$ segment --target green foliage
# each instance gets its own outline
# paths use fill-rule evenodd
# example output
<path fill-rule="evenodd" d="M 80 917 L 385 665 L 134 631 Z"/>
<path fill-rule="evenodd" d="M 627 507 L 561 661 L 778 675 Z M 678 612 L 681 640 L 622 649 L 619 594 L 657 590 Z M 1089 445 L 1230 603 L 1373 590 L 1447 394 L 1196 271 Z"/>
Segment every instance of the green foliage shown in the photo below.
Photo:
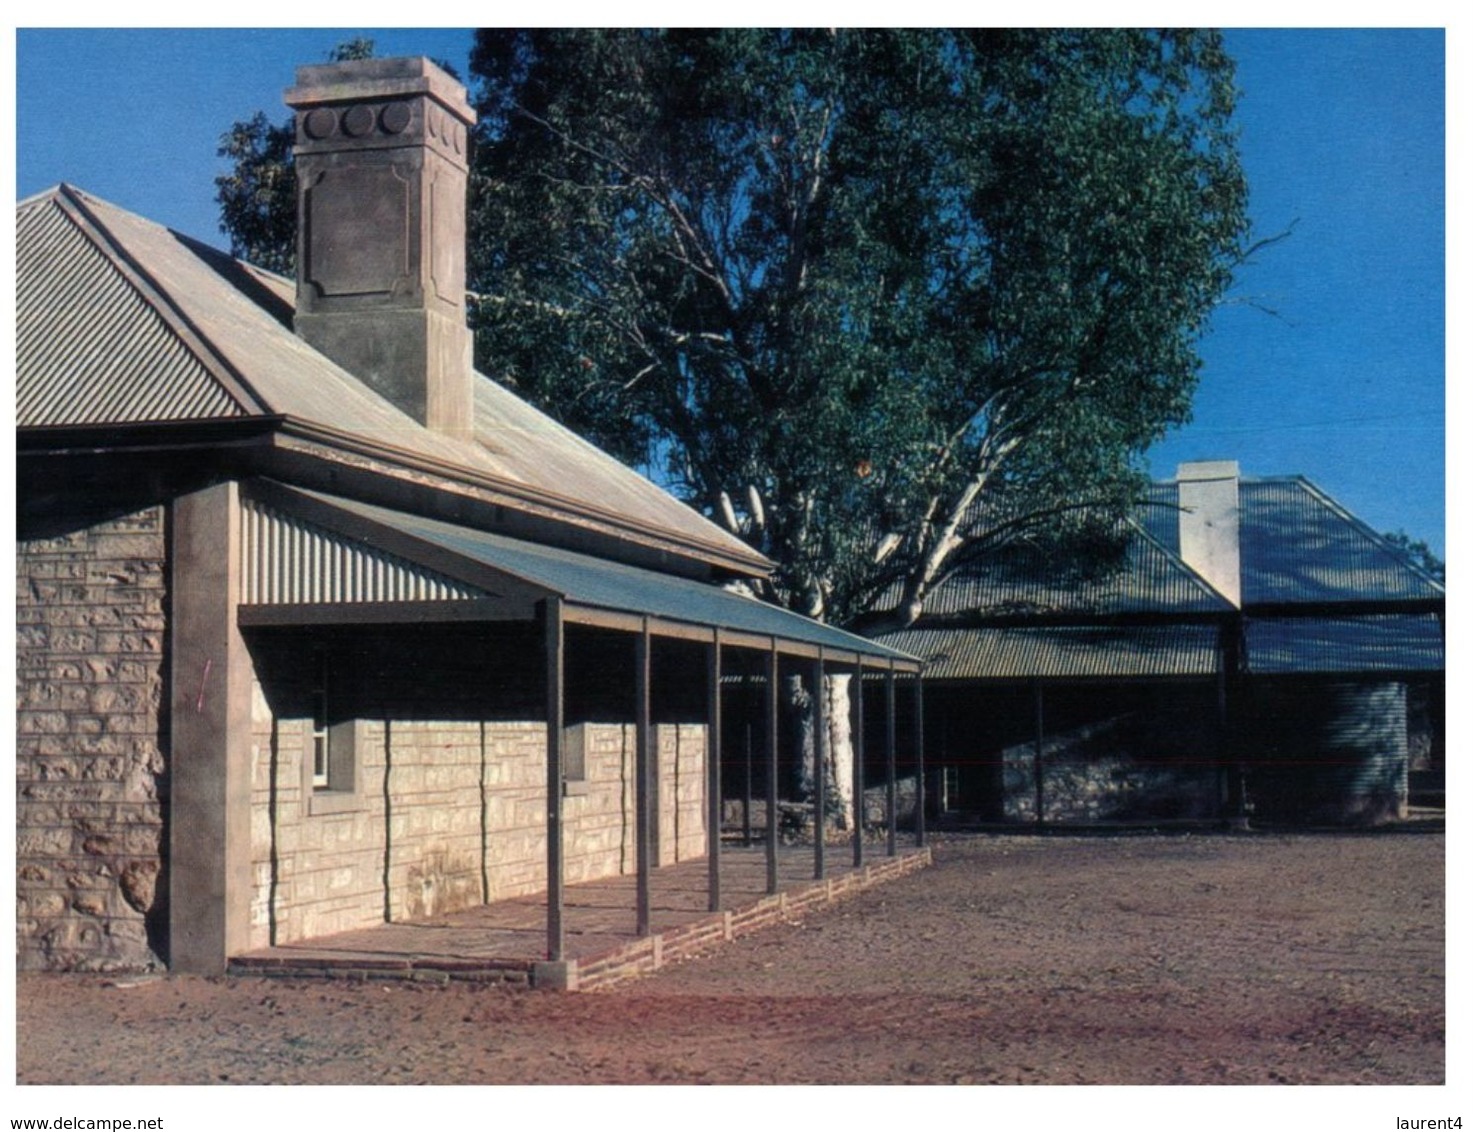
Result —
<path fill-rule="evenodd" d="M 1440 584 L 1445 584 L 1445 562 L 1436 555 L 1425 540 L 1413 540 L 1403 529 L 1395 532 L 1383 534 L 1382 538 L 1414 565 Z"/>
<path fill-rule="evenodd" d="M 370 59 L 374 58 L 375 46 L 375 41 L 369 37 L 358 36 L 337 45 L 328 53 L 327 62 L 336 63 Z"/>
<path fill-rule="evenodd" d="M 771 596 L 803 611 L 870 628 L 909 623 L 948 568 L 982 548 L 1107 522 L 1138 490 L 1143 449 L 1188 415 L 1198 364 L 1193 345 L 1244 247 L 1246 194 L 1231 131 L 1232 67 L 1215 33 L 1123 31 L 550 31 L 481 31 L 472 60 L 481 119 L 471 255 L 479 365 L 611 449 L 648 466 L 691 502 L 729 524 L 779 563 Z"/>
<path fill-rule="evenodd" d="M 257 112 L 250 120 L 235 123 L 221 139 L 218 155 L 232 164 L 229 172 L 216 177 L 216 198 L 221 210 L 220 230 L 229 236 L 231 253 L 265 269 L 289 276 L 295 269 L 296 181 L 292 155 L 294 128 L 291 120 L 273 126 L 263 112 Z"/>

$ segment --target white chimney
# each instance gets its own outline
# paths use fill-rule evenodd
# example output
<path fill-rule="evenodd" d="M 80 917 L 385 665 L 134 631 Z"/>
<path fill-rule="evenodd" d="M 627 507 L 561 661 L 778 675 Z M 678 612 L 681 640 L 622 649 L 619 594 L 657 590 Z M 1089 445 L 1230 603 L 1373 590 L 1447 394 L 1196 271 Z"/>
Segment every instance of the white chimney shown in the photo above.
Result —
<path fill-rule="evenodd" d="M 1180 464 L 1177 469 L 1180 553 L 1183 560 L 1235 606 L 1241 608 L 1239 466 L 1236 461 L 1206 461 Z"/>

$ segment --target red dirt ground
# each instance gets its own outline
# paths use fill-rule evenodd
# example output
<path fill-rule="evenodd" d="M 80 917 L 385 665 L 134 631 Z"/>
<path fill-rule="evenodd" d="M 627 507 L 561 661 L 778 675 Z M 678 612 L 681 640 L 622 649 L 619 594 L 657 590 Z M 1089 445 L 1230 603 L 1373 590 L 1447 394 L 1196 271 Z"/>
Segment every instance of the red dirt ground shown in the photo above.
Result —
<path fill-rule="evenodd" d="M 17 1077 L 19 1084 L 332 1083 L 627 1083 L 1430 1084 L 1444 1081 L 1444 837 L 1440 832 L 1058 837 L 952 835 L 937 839 L 935 866 L 795 923 L 750 936 L 701 958 L 604 991 L 574 995 L 473 986 L 234 979 L 21 976 L 17 988 Z"/>

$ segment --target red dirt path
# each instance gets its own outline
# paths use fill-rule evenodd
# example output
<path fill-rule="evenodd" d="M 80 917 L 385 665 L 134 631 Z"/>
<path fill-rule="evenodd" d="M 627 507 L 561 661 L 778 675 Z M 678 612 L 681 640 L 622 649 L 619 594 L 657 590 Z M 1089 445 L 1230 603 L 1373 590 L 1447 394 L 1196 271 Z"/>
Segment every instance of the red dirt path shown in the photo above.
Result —
<path fill-rule="evenodd" d="M 703 957 L 606 991 L 572 995 L 471 986 L 236 979 L 23 976 L 18 980 L 17 1079 L 25 1083 L 934 1083 L 1419 1084 L 1444 1080 L 1444 838 L 1439 832 L 1352 835 L 1154 835 L 1103 837 L 952 836 L 936 842 L 936 866 L 796 923 L 753 935 Z"/>

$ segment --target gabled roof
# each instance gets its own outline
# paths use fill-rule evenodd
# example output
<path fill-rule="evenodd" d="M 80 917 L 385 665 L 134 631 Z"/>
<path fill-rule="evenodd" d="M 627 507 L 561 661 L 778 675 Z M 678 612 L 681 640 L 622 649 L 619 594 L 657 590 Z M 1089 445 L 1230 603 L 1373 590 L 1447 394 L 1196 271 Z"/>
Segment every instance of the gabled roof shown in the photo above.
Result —
<path fill-rule="evenodd" d="M 426 429 L 296 336 L 291 329 L 295 285 L 64 184 L 20 203 L 17 209 L 17 424 L 23 429 L 277 418 L 372 446 L 393 459 L 439 468 L 551 514 L 599 525 L 623 537 L 645 536 L 748 573 L 764 572 L 769 564 L 758 553 L 664 491 L 486 378 L 476 381 L 474 441 L 462 441 Z"/>
<path fill-rule="evenodd" d="M 1243 477 L 1239 483 L 1242 600 L 1245 610 L 1264 605 L 1361 603 L 1393 601 L 1436 601 L 1444 598 L 1444 588 L 1407 560 L 1405 556 L 1303 476 Z M 1173 553 L 1179 552 L 1179 529 L 1175 482 L 1153 484 L 1152 505 L 1144 510 L 1143 522 L 1147 530 Z"/>
<path fill-rule="evenodd" d="M 1094 579 L 1068 579 L 1056 565 L 1037 555 L 997 556 L 958 571 L 939 588 L 915 626 L 877 639 L 926 659 L 930 679 L 1063 679 L 1207 676 L 1221 669 L 1220 626 L 1230 624 L 1236 608 L 1180 558 L 1178 487 L 1174 481 L 1152 485 L 1149 505 L 1123 529 L 1129 540 L 1121 567 Z M 1442 586 L 1309 481 L 1291 476 L 1239 479 L 1239 506 L 1242 601 L 1241 663 L 1246 672 L 1258 675 L 1438 672 L 1443 667 Z"/>

